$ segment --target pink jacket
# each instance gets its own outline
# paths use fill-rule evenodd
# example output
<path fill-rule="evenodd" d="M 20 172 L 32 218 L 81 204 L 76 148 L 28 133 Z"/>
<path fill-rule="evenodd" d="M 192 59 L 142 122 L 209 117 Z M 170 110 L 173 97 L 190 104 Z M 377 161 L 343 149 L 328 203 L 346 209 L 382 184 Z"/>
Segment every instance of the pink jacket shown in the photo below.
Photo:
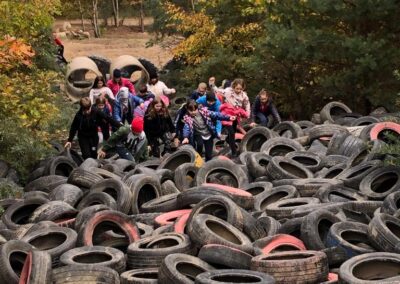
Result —
<path fill-rule="evenodd" d="M 112 93 L 116 96 L 121 88 L 123 87 L 127 87 L 132 94 L 135 95 L 136 95 L 134 85 L 128 80 L 130 79 L 122 78 L 121 79 L 120 84 L 119 84 L 115 82 L 111 79 L 107 82 L 107 87 L 111 89 Z"/>
<path fill-rule="evenodd" d="M 240 118 L 248 118 L 249 116 L 245 110 L 243 108 L 237 107 L 236 108 L 229 103 L 225 103 L 220 106 L 220 110 L 221 114 L 232 116 L 236 116 L 238 124 L 240 124 Z M 222 125 L 229 126 L 233 124 L 233 121 L 221 121 Z"/>

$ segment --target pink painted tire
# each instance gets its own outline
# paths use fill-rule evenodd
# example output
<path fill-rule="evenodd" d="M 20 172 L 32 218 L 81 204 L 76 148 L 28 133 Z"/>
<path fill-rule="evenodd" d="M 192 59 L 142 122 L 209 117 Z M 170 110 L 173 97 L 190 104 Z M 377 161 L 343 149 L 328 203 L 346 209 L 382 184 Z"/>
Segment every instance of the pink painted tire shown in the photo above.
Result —
<path fill-rule="evenodd" d="M 279 234 L 272 236 L 261 239 L 254 242 L 255 250 L 256 254 L 270 254 L 270 253 L 278 250 L 284 247 L 286 251 L 288 247 L 292 250 L 298 250 L 302 251 L 306 250 L 304 243 L 299 239 L 290 235 L 286 234 Z"/>
<path fill-rule="evenodd" d="M 185 209 L 181 210 L 177 210 L 169 212 L 162 214 L 155 218 L 155 223 L 159 225 L 160 226 L 169 225 L 173 224 L 174 221 L 180 217 L 187 214 L 190 214 L 191 210 L 192 209 Z"/>
<path fill-rule="evenodd" d="M 370 131 L 370 140 L 380 140 L 380 137 L 379 137 L 382 132 L 386 130 L 390 130 L 397 133 L 397 135 L 400 135 L 400 124 L 399 124 L 392 122 L 384 122 L 380 123 L 377 123 Z"/>

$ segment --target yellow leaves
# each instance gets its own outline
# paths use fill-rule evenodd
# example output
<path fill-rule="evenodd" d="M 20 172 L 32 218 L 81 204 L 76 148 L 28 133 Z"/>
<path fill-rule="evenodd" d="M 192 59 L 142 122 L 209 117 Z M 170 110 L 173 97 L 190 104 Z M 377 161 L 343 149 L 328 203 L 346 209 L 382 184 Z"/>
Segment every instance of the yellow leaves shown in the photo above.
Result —
<path fill-rule="evenodd" d="M 248 24 L 244 24 L 240 26 L 234 27 L 230 29 L 224 34 L 223 34 L 221 38 L 225 46 L 230 46 L 237 49 L 241 50 L 245 52 L 254 50 L 254 46 L 251 43 L 252 39 L 258 37 L 262 31 L 262 26 L 257 23 L 250 23 Z"/>
<path fill-rule="evenodd" d="M 35 54 L 30 45 L 25 44 L 22 40 L 7 35 L 2 39 L 0 39 L 0 72 L 7 72 L 17 68 L 23 65 L 28 67 L 32 65 L 32 59 Z"/>

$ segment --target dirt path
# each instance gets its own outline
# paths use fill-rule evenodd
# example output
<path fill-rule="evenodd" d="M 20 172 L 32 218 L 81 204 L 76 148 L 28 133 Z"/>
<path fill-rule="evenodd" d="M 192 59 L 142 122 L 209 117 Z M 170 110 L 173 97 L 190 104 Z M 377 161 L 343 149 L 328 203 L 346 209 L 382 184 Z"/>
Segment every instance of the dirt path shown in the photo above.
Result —
<path fill-rule="evenodd" d="M 146 48 L 146 43 L 155 36 L 146 32 L 142 33 L 138 32 L 137 23 L 137 19 L 126 19 L 123 26 L 118 28 L 112 27 L 108 27 L 104 32 L 103 37 L 98 39 L 93 37 L 93 32 L 89 22 L 85 21 L 85 29 L 91 33 L 91 38 L 82 40 L 72 39 L 61 39 L 65 47 L 65 57 L 68 61 L 77 56 L 98 55 L 105 57 L 111 60 L 121 55 L 125 55 L 125 54 L 140 58 L 145 58 L 153 62 L 156 66 L 161 67 L 172 58 L 172 54 L 170 50 L 165 49 L 158 45 Z M 74 31 L 81 30 L 80 20 L 73 20 L 68 22 L 70 22 Z M 57 20 L 54 26 L 54 30 L 62 27 L 65 20 Z M 152 20 L 147 18 L 145 22 L 147 26 L 151 24 Z"/>

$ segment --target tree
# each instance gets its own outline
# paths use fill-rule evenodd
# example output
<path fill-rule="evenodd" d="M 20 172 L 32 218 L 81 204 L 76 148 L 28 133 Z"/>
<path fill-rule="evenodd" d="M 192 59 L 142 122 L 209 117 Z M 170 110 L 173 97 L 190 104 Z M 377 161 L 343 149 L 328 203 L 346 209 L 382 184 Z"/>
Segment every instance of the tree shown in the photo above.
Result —
<path fill-rule="evenodd" d="M 114 20 L 114 24 L 117 28 L 119 25 L 119 0 L 110 0 L 112 1 L 113 11 Z"/>

